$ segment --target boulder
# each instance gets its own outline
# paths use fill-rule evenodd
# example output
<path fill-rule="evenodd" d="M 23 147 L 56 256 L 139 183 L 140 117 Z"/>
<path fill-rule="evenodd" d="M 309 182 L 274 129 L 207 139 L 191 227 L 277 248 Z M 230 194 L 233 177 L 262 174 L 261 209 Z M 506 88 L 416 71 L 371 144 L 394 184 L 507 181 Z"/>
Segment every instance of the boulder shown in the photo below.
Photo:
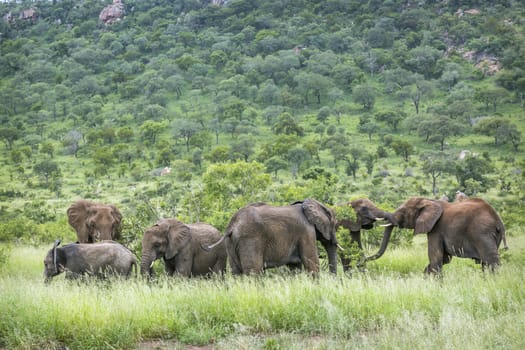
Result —
<path fill-rule="evenodd" d="M 113 3 L 102 10 L 99 16 L 99 20 L 108 25 L 115 22 L 120 20 L 125 14 L 125 9 L 124 5 L 121 0 L 113 0 Z"/>

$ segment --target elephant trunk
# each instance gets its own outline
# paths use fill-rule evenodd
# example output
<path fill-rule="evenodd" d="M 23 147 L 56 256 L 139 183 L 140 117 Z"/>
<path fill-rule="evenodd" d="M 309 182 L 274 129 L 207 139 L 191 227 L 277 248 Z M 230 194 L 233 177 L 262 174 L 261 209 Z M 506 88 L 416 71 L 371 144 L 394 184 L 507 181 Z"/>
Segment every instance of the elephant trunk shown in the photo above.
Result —
<path fill-rule="evenodd" d="M 148 253 L 144 253 L 143 252 L 140 266 L 141 274 L 141 275 L 151 277 L 152 275 L 152 265 L 154 261 L 154 259 L 152 255 Z"/>
<path fill-rule="evenodd" d="M 329 265 L 329 269 L 331 273 L 336 274 L 337 274 L 337 253 L 338 245 L 336 244 L 327 243 L 325 246 L 327 253 Z"/>
<path fill-rule="evenodd" d="M 390 224 L 391 225 L 385 228 L 383 239 L 379 250 L 376 254 L 365 258 L 365 261 L 368 261 L 375 260 L 381 257 L 384 253 L 385 252 L 389 242 L 392 231 L 393 231 L 394 225 Z"/>

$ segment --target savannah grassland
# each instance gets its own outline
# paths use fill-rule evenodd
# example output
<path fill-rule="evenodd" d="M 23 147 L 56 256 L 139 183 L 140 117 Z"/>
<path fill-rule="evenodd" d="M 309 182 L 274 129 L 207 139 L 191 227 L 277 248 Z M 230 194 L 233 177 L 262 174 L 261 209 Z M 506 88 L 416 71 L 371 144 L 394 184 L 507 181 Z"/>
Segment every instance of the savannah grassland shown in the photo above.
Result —
<path fill-rule="evenodd" d="M 158 349 L 186 348 L 221 349 L 359 349 L 523 349 L 525 345 L 525 290 L 523 286 L 525 271 L 525 236 L 511 233 L 508 238 L 510 249 L 502 253 L 503 263 L 497 274 L 482 273 L 478 265 L 464 259 L 456 259 L 444 269 L 442 279 L 423 276 L 421 272 L 426 263 L 426 242 L 424 237 L 416 237 L 411 247 L 390 249 L 381 260 L 368 264 L 367 271 L 333 277 L 325 270 L 317 281 L 304 274 L 293 275 L 283 270 L 273 270 L 260 277 L 235 278 L 230 275 L 209 280 L 168 278 L 160 277 L 150 284 L 138 278 L 100 283 L 78 283 L 66 281 L 62 276 L 57 277 L 48 285 L 43 284 L 43 259 L 48 247 L 13 246 L 0 274 L 0 348 L 11 349 Z"/>

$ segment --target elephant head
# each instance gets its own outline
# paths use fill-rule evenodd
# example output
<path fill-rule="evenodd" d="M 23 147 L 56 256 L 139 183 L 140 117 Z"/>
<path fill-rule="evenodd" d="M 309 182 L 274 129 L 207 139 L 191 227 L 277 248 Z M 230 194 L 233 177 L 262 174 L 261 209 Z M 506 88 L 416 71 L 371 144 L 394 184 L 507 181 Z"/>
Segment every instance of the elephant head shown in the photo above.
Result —
<path fill-rule="evenodd" d="M 117 240 L 120 236 L 120 225 L 122 220 L 122 216 L 119 210 L 113 205 L 107 205 L 86 200 L 79 200 L 74 203 L 67 209 L 68 221 L 71 226 L 76 230 L 79 243 L 92 243 L 101 240 Z"/>
<path fill-rule="evenodd" d="M 313 199 L 305 199 L 302 203 L 303 212 L 307 219 L 316 229 L 317 238 L 326 250 L 328 255 L 330 272 L 335 274 L 337 270 L 337 249 L 338 245 L 336 235 L 336 226 L 337 222 L 335 213 L 332 209 L 325 206 L 319 202 Z"/>
<path fill-rule="evenodd" d="M 374 260 L 380 258 L 384 253 L 388 245 L 393 228 L 397 226 L 401 228 L 412 229 L 414 230 L 414 234 L 427 233 L 431 231 L 436 223 L 440 218 L 443 212 L 443 207 L 439 201 L 418 197 L 412 197 L 395 210 L 395 212 L 386 216 L 385 217 L 388 222 L 384 225 L 385 229 L 381 246 L 378 252 L 372 256 L 366 258 L 366 260 Z"/>
<path fill-rule="evenodd" d="M 65 256 L 63 255 L 61 250 L 56 248 L 60 245 L 61 241 L 57 239 L 54 243 L 53 247 L 47 254 L 44 260 L 44 268 L 45 266 L 44 272 L 45 282 L 49 282 L 52 278 L 57 275 L 62 271 L 65 264 Z"/>
<path fill-rule="evenodd" d="M 337 228 L 342 227 L 348 230 L 350 235 L 350 242 L 353 243 L 355 242 L 361 251 L 363 248 L 361 238 L 361 229 L 372 229 L 376 221 L 381 221 L 391 216 L 391 214 L 377 208 L 373 202 L 366 198 L 359 198 L 343 205 L 350 205 L 355 213 L 356 217 L 355 221 L 349 218 L 340 218 L 337 223 Z M 341 258 L 343 265 L 343 270 L 346 271 L 350 268 L 351 259 L 343 255 Z M 363 262 L 358 262 L 359 267 Z"/>
<path fill-rule="evenodd" d="M 164 219 L 159 221 L 145 231 L 142 241 L 142 249 L 141 274 L 151 276 L 152 272 L 151 268 L 155 260 L 162 258 L 169 260 L 175 257 L 180 251 L 186 247 L 191 240 L 191 230 L 189 226 L 175 219 Z"/>

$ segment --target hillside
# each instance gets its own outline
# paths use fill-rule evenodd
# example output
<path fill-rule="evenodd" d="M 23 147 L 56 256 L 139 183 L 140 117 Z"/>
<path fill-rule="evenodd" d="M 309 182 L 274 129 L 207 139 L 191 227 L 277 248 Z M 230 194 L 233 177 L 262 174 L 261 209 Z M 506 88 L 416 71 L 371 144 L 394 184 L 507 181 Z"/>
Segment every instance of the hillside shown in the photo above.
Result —
<path fill-rule="evenodd" d="M 35 232 L 48 242 L 66 229 L 65 209 L 77 198 L 90 198 L 119 205 L 124 214 L 130 236 L 159 217 L 176 216 L 184 221 L 207 221 L 222 229 L 236 209 L 255 200 L 281 204 L 312 196 L 331 205 L 364 195 L 388 208 L 394 208 L 411 195 L 452 198 L 456 190 L 489 199 L 501 213 L 511 233 L 525 223 L 518 210 L 525 198 L 523 149 L 525 81 L 525 5 L 520 1 L 439 1 L 435 2 L 387 1 L 196 1 L 115 1 L 120 12 L 104 11 L 111 1 L 54 1 L 0 3 L 0 122 L 0 162 L 0 240 L 31 239 Z"/>

